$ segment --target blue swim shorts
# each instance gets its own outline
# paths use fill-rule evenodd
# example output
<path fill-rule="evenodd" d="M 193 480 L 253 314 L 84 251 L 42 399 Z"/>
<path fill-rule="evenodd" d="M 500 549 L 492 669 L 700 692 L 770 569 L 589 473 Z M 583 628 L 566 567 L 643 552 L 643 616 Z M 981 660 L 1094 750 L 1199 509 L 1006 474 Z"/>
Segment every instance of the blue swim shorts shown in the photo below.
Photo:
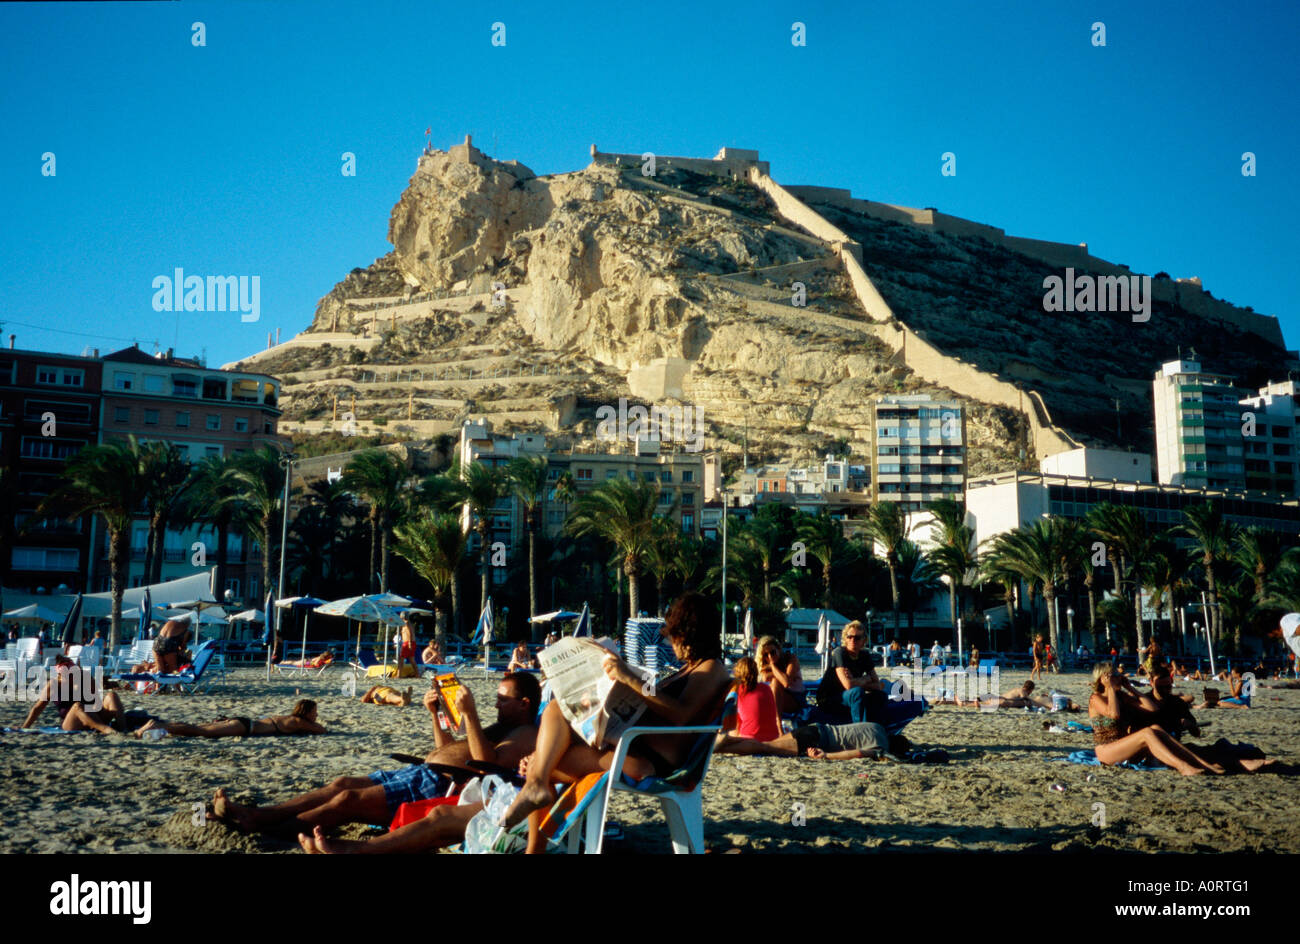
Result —
<path fill-rule="evenodd" d="M 415 764 L 392 771 L 377 771 L 368 775 L 368 779 L 383 787 L 387 806 L 390 814 L 395 815 L 398 806 L 405 802 L 413 802 L 445 796 L 451 783 L 450 779 L 432 770 L 425 764 Z"/>

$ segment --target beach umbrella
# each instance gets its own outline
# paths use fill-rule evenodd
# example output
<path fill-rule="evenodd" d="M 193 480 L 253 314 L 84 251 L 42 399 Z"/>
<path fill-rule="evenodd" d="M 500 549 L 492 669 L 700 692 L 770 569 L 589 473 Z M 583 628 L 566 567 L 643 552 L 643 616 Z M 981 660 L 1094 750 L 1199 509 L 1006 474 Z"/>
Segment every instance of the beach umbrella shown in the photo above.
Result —
<path fill-rule="evenodd" d="M 746 609 L 743 632 L 745 648 L 747 652 L 751 652 L 754 641 L 752 615 L 752 607 Z"/>
<path fill-rule="evenodd" d="M 388 627 L 401 622 L 401 610 L 411 602 L 408 598 L 389 593 L 358 596 L 329 602 L 317 607 L 315 611 L 317 615 L 341 616 L 364 623 L 383 623 L 385 627 L 384 661 L 387 665 L 388 635 Z M 360 625 L 358 631 L 358 651 L 360 648 Z"/>
<path fill-rule="evenodd" d="M 820 611 L 818 625 L 818 641 L 814 651 L 821 657 L 821 669 L 824 676 L 830 655 L 830 623 L 824 611 Z"/>
<path fill-rule="evenodd" d="M 282 608 L 304 609 L 305 613 L 303 617 L 303 627 L 302 648 L 300 658 L 305 664 L 306 660 L 305 648 L 310 611 L 328 602 L 311 596 L 297 596 L 276 601 L 276 606 Z"/>
<path fill-rule="evenodd" d="M 1288 613 L 1282 617 L 1280 623 L 1284 639 L 1295 654 L 1300 657 L 1300 613 Z"/>
<path fill-rule="evenodd" d="M 82 601 L 82 594 L 78 593 L 64 622 L 62 633 L 62 643 L 65 648 L 73 644 L 75 639 L 75 635 L 81 619 Z"/>
<path fill-rule="evenodd" d="M 150 589 L 146 587 L 140 603 L 137 639 L 148 639 L 152 624 L 152 612 L 153 608 Z"/>
<path fill-rule="evenodd" d="M 590 637 L 591 633 L 589 605 L 584 601 L 584 607 L 573 632 L 574 637 Z"/>
<path fill-rule="evenodd" d="M 493 638 L 492 612 L 491 597 L 488 597 L 471 640 L 471 645 L 481 641 L 484 648 L 484 666 L 485 674 L 489 669 L 489 662 L 490 644 Z"/>
<path fill-rule="evenodd" d="M 533 623 L 548 622 L 554 620 L 570 620 L 579 618 L 580 614 L 575 612 L 564 610 L 558 610 L 553 612 L 530 617 L 528 621 Z"/>
<path fill-rule="evenodd" d="M 262 643 L 267 649 L 267 659 L 266 668 L 267 680 L 270 681 L 271 663 L 274 646 L 274 638 L 273 627 L 271 619 L 274 596 L 268 589 L 264 604 L 264 612 L 266 617 L 262 639 Z"/>
<path fill-rule="evenodd" d="M 29 604 L 29 605 L 3 613 L 4 618 L 17 622 L 53 623 L 62 623 L 65 615 L 40 604 Z"/>

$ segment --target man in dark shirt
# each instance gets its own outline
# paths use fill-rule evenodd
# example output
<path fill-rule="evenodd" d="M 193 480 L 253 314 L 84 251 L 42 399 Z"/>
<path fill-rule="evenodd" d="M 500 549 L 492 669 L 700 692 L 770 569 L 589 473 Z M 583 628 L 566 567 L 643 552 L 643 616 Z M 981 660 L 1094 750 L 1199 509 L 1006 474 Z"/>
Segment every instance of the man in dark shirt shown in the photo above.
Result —
<path fill-rule="evenodd" d="M 1143 706 L 1155 713 L 1149 720 L 1151 724 L 1158 725 L 1174 738 L 1180 738 L 1185 731 L 1198 738 L 1201 732 L 1188 703 L 1185 699 L 1172 693 L 1173 680 L 1167 666 L 1163 666 L 1163 671 L 1159 671 L 1151 678 L 1152 688 L 1151 694 L 1142 697 Z"/>
<path fill-rule="evenodd" d="M 827 670 L 818 688 L 818 706 L 828 715 L 838 718 L 846 717 L 854 723 L 883 722 L 887 701 L 884 686 L 877 676 L 871 654 L 866 648 L 867 631 L 861 622 L 853 621 L 843 629 L 843 645 L 832 652 Z"/>

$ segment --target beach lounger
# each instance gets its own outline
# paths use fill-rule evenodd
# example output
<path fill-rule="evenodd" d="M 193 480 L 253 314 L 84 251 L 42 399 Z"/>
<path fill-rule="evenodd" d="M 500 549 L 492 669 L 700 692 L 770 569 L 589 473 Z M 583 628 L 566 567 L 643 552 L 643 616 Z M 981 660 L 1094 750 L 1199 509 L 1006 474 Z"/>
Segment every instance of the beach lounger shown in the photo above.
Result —
<path fill-rule="evenodd" d="M 117 680 L 132 682 L 147 682 L 156 684 L 160 687 L 175 686 L 183 692 L 188 685 L 190 694 L 194 694 L 206 683 L 204 679 L 206 671 L 216 653 L 214 643 L 210 641 L 200 645 L 194 654 L 194 661 L 189 671 L 172 674 L 144 673 L 129 673 L 113 676 Z"/>
<path fill-rule="evenodd" d="M 334 663 L 333 653 L 328 651 L 310 659 L 289 660 L 274 664 L 273 667 L 277 673 L 287 675 L 293 672 L 304 674 L 313 673 L 318 677 Z"/>

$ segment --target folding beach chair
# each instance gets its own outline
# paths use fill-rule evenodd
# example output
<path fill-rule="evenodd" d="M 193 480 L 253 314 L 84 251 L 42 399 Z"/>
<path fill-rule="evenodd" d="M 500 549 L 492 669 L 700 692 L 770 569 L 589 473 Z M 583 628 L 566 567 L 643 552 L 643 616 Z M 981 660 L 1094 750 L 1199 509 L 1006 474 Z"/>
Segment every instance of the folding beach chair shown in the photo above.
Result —
<path fill-rule="evenodd" d="M 325 670 L 335 663 L 332 651 L 328 651 L 310 659 L 303 658 L 298 660 L 285 661 L 273 664 L 273 669 L 279 674 L 287 675 L 293 672 L 303 675 L 313 673 L 317 677 L 323 674 Z"/>
<path fill-rule="evenodd" d="M 189 671 L 170 674 L 148 673 L 129 673 L 113 676 L 118 680 L 130 682 L 144 681 L 154 683 L 161 687 L 175 686 L 182 691 L 189 685 L 189 694 L 195 694 L 205 683 L 205 673 L 215 654 L 215 644 L 211 641 L 201 644 L 194 654 L 194 661 Z"/>

